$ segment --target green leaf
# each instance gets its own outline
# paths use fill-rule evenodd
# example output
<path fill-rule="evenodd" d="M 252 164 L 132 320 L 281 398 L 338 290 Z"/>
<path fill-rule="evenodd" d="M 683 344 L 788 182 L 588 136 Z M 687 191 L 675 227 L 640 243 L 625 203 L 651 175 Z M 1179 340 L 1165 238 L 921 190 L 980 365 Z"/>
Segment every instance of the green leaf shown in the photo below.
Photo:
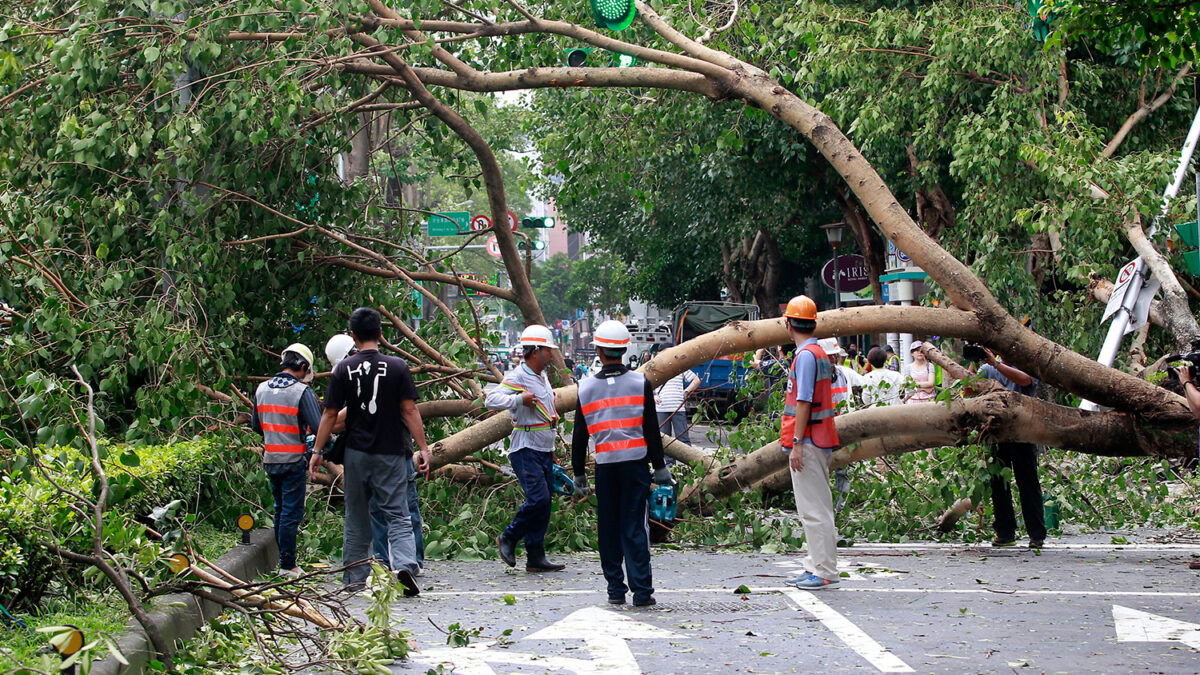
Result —
<path fill-rule="evenodd" d="M 143 57 L 146 63 L 153 63 L 158 60 L 161 52 L 160 48 L 156 46 L 149 46 L 143 50 Z"/>

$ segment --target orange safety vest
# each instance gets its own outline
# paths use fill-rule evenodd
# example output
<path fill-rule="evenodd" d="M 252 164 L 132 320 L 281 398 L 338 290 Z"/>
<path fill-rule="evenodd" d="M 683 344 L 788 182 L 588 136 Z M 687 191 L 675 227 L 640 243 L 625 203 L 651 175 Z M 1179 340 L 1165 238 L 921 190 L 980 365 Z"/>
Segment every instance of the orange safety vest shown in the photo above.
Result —
<path fill-rule="evenodd" d="M 797 405 L 796 393 L 798 388 L 795 379 L 796 366 L 801 351 L 810 351 L 816 358 L 816 378 L 808 423 L 801 438 L 808 436 L 817 447 L 825 449 L 836 449 L 840 444 L 834 419 L 836 415 L 831 385 L 832 365 L 822 348 L 816 344 L 807 344 L 798 350 L 789 370 L 786 400 L 782 418 L 780 443 L 786 449 L 792 448 L 797 436 L 795 432 L 795 420 Z"/>
<path fill-rule="evenodd" d="M 576 420 L 575 424 L 584 423 L 595 441 L 595 455 L 597 464 L 604 464 L 645 459 L 647 452 L 647 444 L 643 431 L 646 380 L 642 374 L 635 371 L 628 371 L 614 377 L 592 377 L 584 379 L 579 385 L 578 398 L 583 420 Z"/>

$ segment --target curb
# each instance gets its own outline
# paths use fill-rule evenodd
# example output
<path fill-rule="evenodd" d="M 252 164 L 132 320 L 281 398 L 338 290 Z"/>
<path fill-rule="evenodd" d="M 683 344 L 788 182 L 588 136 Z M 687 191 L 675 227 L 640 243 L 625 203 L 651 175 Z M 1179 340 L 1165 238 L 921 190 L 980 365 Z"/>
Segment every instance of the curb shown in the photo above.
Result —
<path fill-rule="evenodd" d="M 160 597 L 156 604 L 166 609 L 156 609 L 150 613 L 151 619 L 169 645 L 192 637 L 199 628 L 224 610 L 217 604 L 186 593 L 179 593 Z M 215 564 L 242 580 L 251 580 L 278 565 L 278 555 L 273 530 L 264 528 L 251 532 L 251 545 L 237 545 L 217 560 Z M 155 658 L 154 650 L 141 625 L 132 617 L 117 642 L 118 648 L 130 663 L 127 667 L 110 657 L 94 663 L 90 675 L 124 675 L 143 672 L 144 667 Z"/>

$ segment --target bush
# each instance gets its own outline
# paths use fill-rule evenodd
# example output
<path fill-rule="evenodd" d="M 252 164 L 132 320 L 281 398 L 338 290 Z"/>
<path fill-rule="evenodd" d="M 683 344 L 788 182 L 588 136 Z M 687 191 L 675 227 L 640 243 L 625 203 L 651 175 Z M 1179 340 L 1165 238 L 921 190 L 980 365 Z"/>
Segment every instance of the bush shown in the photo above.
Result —
<path fill-rule="evenodd" d="M 78 581 L 78 566 L 66 564 L 43 544 L 49 540 L 65 549 L 89 553 L 93 534 L 91 514 L 65 491 L 93 498 L 99 493 L 86 459 L 77 449 L 56 447 L 39 450 L 38 467 L 31 466 L 28 456 L 13 457 L 8 474 L 0 474 L 0 603 L 11 608 L 33 608 L 55 580 Z M 148 524 L 171 517 L 186 506 L 203 508 L 206 517 L 225 517 L 238 508 L 229 497 L 235 480 L 244 481 L 258 469 L 255 456 L 244 449 L 231 453 L 223 440 L 209 438 L 158 446 L 133 447 L 102 443 L 101 454 L 110 485 L 104 528 L 106 547 L 117 555 L 137 556 L 139 563 L 153 564 L 153 559 L 147 560 L 145 531 L 136 521 Z M 195 513 L 185 517 L 194 522 Z"/>

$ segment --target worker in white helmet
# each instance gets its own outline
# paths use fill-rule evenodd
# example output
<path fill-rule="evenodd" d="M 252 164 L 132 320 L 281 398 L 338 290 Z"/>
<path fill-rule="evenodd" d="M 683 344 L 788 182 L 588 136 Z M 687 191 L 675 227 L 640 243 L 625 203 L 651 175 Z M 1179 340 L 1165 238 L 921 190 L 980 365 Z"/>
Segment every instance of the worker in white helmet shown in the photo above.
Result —
<path fill-rule="evenodd" d="M 674 481 L 665 463 L 652 385 L 647 378 L 622 364 L 632 336 L 620 321 L 606 321 L 597 327 L 593 342 L 603 365 L 599 373 L 580 382 L 572 442 L 572 463 L 576 496 L 585 497 L 589 491 L 585 470 L 589 439 L 595 440 L 596 486 L 599 548 L 602 570 L 607 583 L 608 603 L 618 605 L 625 603 L 627 590 L 632 590 L 634 607 L 646 607 L 656 604 L 651 571 L 648 513 L 651 482 L 674 485 Z M 653 478 L 649 469 L 650 463 L 654 466 Z"/>
<path fill-rule="evenodd" d="M 511 567 L 515 566 L 516 545 L 522 538 L 526 546 L 526 572 L 552 572 L 562 570 L 566 565 L 551 562 L 546 555 L 544 541 L 550 518 L 554 460 L 553 453 L 558 421 L 553 390 L 545 372 L 557 347 L 551 330 L 546 326 L 534 324 L 527 327 L 522 333 L 519 342 L 524 362 L 507 372 L 499 386 L 488 392 L 485 399 L 486 407 L 493 410 L 509 410 L 513 425 L 508 450 L 509 461 L 525 493 L 525 501 L 510 524 L 497 539 L 499 555 L 503 562 Z"/>
<path fill-rule="evenodd" d="M 264 436 L 264 469 L 271 483 L 274 502 L 274 531 L 279 553 L 279 564 L 285 575 L 294 577 L 303 573 L 296 560 L 296 544 L 299 525 L 303 518 L 307 478 L 307 435 L 318 431 L 322 412 L 316 395 L 306 383 L 313 378 L 313 354 L 307 346 L 296 342 L 283 350 L 280 372 L 257 387 L 251 418 L 251 428 Z"/>

